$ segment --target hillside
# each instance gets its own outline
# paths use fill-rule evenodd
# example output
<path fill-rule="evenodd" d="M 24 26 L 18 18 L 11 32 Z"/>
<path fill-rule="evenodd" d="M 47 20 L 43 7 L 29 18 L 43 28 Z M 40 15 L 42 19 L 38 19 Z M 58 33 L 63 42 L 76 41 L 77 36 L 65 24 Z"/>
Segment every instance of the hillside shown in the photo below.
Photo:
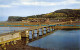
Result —
<path fill-rule="evenodd" d="M 18 21 L 27 20 L 27 18 L 46 18 L 59 19 L 80 19 L 80 9 L 60 9 L 62 10 L 57 10 L 53 12 L 45 14 L 37 15 L 30 16 L 24 17 L 20 17 L 10 16 L 8 19 L 8 21 Z"/>
<path fill-rule="evenodd" d="M 17 16 L 9 16 L 8 19 L 8 21 L 18 21 L 27 20 L 27 17 L 23 17 Z"/>

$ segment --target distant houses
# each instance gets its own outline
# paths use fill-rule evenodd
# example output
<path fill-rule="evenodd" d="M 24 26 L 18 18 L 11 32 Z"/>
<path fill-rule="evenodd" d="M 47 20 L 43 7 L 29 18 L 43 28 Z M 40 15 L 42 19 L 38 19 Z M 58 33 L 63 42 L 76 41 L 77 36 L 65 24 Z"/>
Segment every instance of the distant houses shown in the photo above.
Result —
<path fill-rule="evenodd" d="M 27 20 L 31 22 L 43 22 L 47 21 L 47 18 L 28 18 Z"/>
<path fill-rule="evenodd" d="M 49 18 L 29 18 L 26 20 L 22 20 L 22 22 L 49 22 L 50 21 Z"/>
<path fill-rule="evenodd" d="M 22 22 L 47 22 L 45 23 L 52 22 L 61 22 L 70 21 L 72 19 L 65 19 L 61 18 L 63 19 L 59 19 L 47 18 L 27 18 L 26 20 L 22 20 Z"/>
<path fill-rule="evenodd" d="M 7 21 L 14 21 L 27 22 L 46 22 L 44 23 L 53 22 L 62 22 L 69 21 L 74 18 L 33 18 L 21 17 L 9 17 L 9 20 Z"/>

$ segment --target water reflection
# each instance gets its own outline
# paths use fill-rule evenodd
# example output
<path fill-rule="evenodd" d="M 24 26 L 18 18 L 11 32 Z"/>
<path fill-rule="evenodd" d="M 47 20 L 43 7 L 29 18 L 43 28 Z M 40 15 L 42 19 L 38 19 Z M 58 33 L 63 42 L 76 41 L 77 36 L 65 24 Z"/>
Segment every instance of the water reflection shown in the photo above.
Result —
<path fill-rule="evenodd" d="M 80 48 L 80 30 L 70 30 L 72 31 L 68 30 L 70 31 L 63 30 L 59 30 L 55 32 L 54 33 L 47 36 L 38 40 L 32 42 L 28 44 L 28 45 L 36 47 L 44 48 L 50 50 L 79 50 Z"/>

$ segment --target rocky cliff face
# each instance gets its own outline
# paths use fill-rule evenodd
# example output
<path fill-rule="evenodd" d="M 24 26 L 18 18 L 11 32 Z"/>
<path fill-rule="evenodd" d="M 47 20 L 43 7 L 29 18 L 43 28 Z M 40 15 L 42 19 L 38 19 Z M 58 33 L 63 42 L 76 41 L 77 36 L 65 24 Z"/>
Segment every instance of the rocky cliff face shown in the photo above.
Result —
<path fill-rule="evenodd" d="M 25 17 L 13 16 L 9 16 L 8 21 L 18 21 L 27 20 L 27 18 Z"/>
<path fill-rule="evenodd" d="M 15 16 L 9 16 L 8 21 L 19 21 L 17 20 L 21 17 Z"/>

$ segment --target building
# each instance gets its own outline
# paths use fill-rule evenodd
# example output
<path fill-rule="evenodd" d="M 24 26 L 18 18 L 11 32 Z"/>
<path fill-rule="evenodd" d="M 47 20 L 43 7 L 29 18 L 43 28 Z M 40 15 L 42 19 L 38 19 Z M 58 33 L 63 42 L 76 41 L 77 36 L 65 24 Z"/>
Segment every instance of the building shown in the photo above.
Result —
<path fill-rule="evenodd" d="M 46 22 L 44 21 L 49 22 L 49 19 L 45 18 L 28 18 L 28 21 L 33 22 Z"/>

